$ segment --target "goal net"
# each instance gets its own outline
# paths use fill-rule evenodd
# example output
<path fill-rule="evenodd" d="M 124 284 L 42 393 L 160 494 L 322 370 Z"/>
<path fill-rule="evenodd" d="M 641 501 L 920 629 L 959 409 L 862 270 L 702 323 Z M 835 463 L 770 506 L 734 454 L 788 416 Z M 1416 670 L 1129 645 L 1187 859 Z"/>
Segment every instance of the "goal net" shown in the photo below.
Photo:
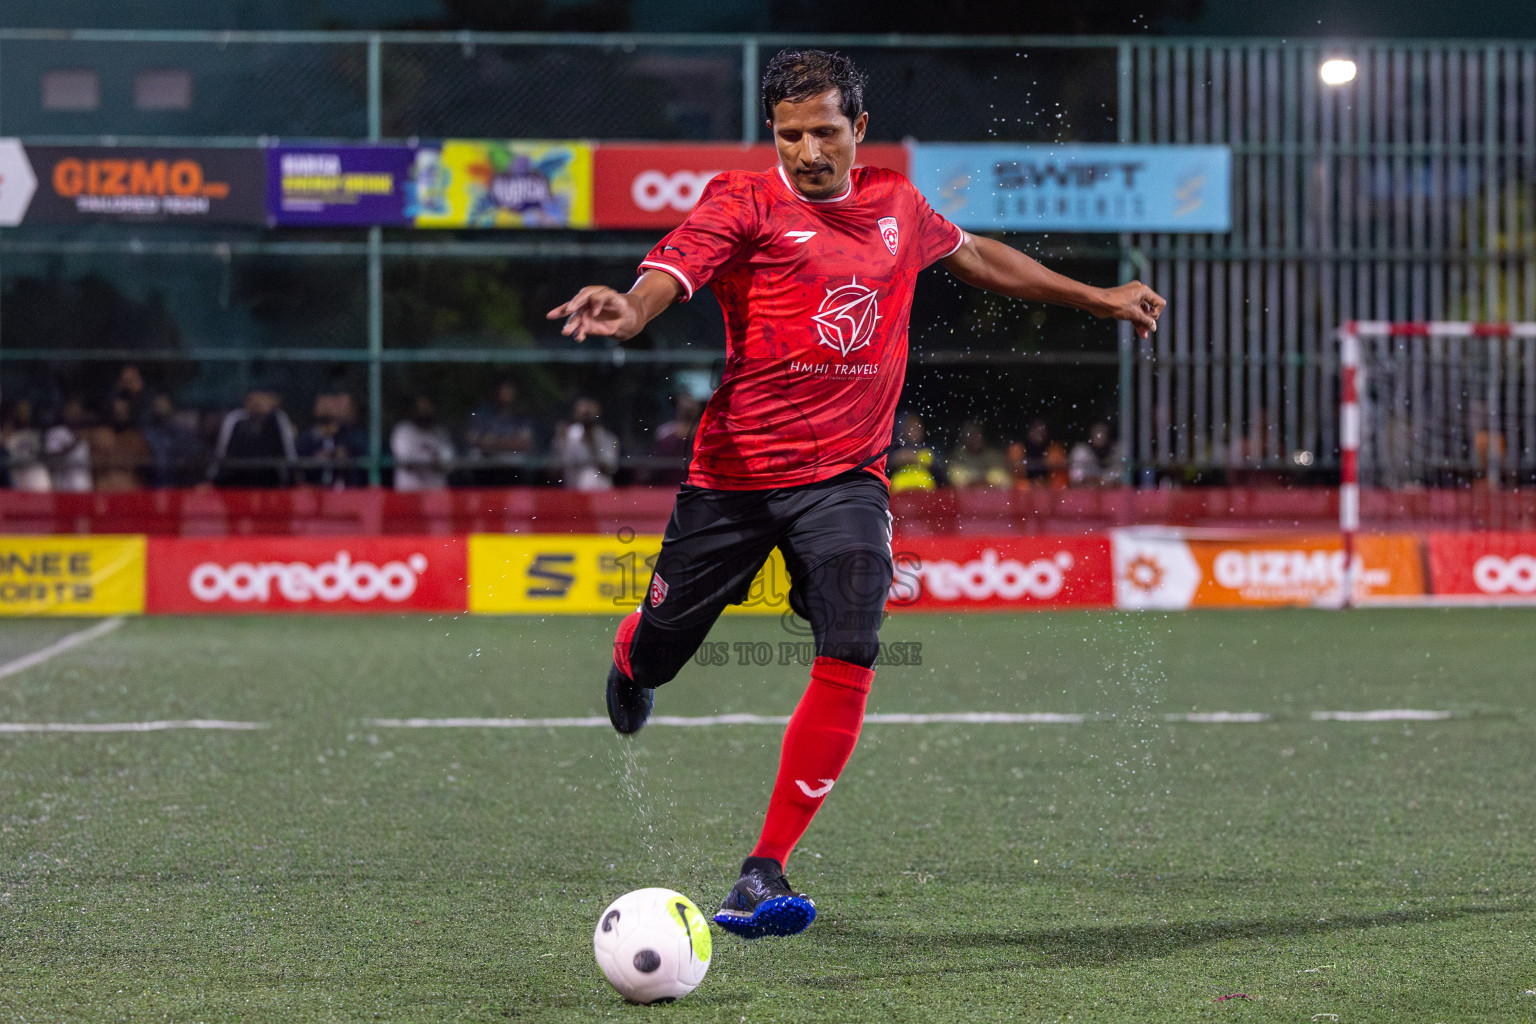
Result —
<path fill-rule="evenodd" d="M 1536 323 L 1406 322 L 1352 321 L 1340 328 L 1341 409 L 1340 422 L 1341 476 L 1339 515 L 1346 553 L 1345 603 L 1355 592 L 1352 581 L 1356 535 L 1361 526 L 1361 489 L 1396 492 L 1443 489 L 1499 489 L 1531 483 L 1536 477 Z"/>

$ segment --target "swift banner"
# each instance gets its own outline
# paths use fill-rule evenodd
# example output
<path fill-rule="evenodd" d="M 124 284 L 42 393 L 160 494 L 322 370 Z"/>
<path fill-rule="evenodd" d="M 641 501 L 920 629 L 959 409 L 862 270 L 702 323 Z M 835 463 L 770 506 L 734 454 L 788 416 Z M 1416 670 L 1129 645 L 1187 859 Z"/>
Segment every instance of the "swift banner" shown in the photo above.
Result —
<path fill-rule="evenodd" d="M 413 188 L 407 214 L 419 228 L 584 228 L 592 226 L 592 145 L 579 142 L 551 142 L 447 140 L 438 147 L 423 146 L 416 151 L 412 172 Z"/>
<path fill-rule="evenodd" d="M 765 171 L 779 166 L 777 148 L 771 143 L 748 145 L 677 143 L 663 144 L 601 144 L 595 149 L 593 166 L 594 222 L 598 228 L 669 228 L 680 224 L 698 201 L 706 185 L 715 176 L 727 170 Z M 857 147 L 857 165 L 887 168 L 906 174 L 909 165 L 907 148 L 901 144 L 871 143 Z"/>
<path fill-rule="evenodd" d="M 634 610 L 644 600 L 664 601 L 668 585 L 651 574 L 662 542 L 658 535 L 631 535 L 628 541 L 611 536 L 566 534 L 518 535 L 475 534 L 469 538 L 469 611 L 479 613 L 513 613 L 624 614 Z M 726 613 L 781 614 L 787 610 L 788 575 L 780 554 L 775 550 L 752 584 L 744 604 L 728 607 Z"/>
<path fill-rule="evenodd" d="M 1186 539 L 1175 532 L 1157 532 L 1130 529 L 1113 531 L 1115 605 L 1122 609 L 1180 609 L 1199 607 L 1340 605 L 1345 562 L 1341 539 L 1336 535 L 1317 537 L 1288 537 L 1231 539 Z M 1411 535 L 1365 535 L 1358 538 L 1353 573 L 1355 598 L 1423 596 L 1426 592 L 1418 537 Z"/>
<path fill-rule="evenodd" d="M 1081 231 L 1224 232 L 1231 229 L 1231 152 L 1224 146 L 1134 146 L 1103 144 L 1032 145 L 1001 143 L 919 144 L 912 146 L 912 180 L 937 211 L 963 228 L 982 230 L 1040 231 L 1060 230 Z"/>
<path fill-rule="evenodd" d="M 149 539 L 149 573 L 145 605 L 150 613 L 258 613 L 265 612 L 334 613 L 428 611 L 464 612 L 466 605 L 466 549 L 463 537 L 415 537 L 377 536 L 340 538 L 272 537 L 195 539 L 157 538 Z"/>
<path fill-rule="evenodd" d="M 1462 597 L 1490 602 L 1536 602 L 1536 533 L 1431 533 L 1428 538 L 1428 555 L 1432 593 L 1438 596 Z"/>
<path fill-rule="evenodd" d="M 1071 607 L 1112 607 L 1114 598 L 1110 543 L 1103 537 L 926 537 L 895 541 L 895 572 L 888 605 L 889 610 L 1017 611 L 1032 608 Z"/>
<path fill-rule="evenodd" d="M 412 170 L 417 150 L 407 147 L 366 146 L 340 146 L 332 147 L 278 147 L 267 150 L 267 202 L 271 223 L 278 226 L 405 226 L 412 223 L 406 212 L 412 186 Z"/>
<path fill-rule="evenodd" d="M 59 146 L 25 146 L 25 155 L 37 185 L 23 216 L 26 223 L 72 223 L 101 220 L 142 222 L 171 221 L 206 223 L 266 224 L 265 158 L 259 149 L 231 148 Z"/>
<path fill-rule="evenodd" d="M 0 616 L 103 616 L 144 612 L 146 550 L 143 536 L 0 536 Z"/>

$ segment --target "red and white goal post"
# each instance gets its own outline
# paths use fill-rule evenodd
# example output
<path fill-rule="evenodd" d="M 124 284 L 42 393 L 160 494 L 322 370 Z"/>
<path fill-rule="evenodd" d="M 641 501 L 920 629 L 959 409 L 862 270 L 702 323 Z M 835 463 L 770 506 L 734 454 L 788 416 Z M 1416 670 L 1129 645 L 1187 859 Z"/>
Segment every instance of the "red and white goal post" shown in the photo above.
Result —
<path fill-rule="evenodd" d="M 1349 321 L 1340 328 L 1340 463 L 1339 522 L 1344 551 L 1342 606 L 1349 607 L 1356 599 L 1356 537 L 1360 529 L 1360 484 L 1387 489 L 1481 486 L 1492 488 L 1528 481 L 1536 472 L 1536 321 L 1516 323 Z"/>

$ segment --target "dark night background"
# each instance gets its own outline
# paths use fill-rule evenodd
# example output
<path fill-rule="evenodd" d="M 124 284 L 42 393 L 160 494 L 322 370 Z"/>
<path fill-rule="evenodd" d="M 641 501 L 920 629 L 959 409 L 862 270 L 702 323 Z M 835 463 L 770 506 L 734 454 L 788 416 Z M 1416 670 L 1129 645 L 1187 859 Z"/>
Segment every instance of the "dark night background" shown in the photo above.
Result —
<path fill-rule="evenodd" d="M 106 5 L 98 0 L 5 0 L 0 6 L 0 27 L 206 28 L 210 29 L 425 28 L 505 30 L 756 32 L 963 32 L 977 34 L 1142 33 L 1236 36 L 1434 38 L 1457 37 L 1524 38 L 1536 35 L 1528 0 L 1276 0 L 1075 0 L 1052 4 L 1025 4 L 1012 0 L 553 0 L 152 0 Z"/>

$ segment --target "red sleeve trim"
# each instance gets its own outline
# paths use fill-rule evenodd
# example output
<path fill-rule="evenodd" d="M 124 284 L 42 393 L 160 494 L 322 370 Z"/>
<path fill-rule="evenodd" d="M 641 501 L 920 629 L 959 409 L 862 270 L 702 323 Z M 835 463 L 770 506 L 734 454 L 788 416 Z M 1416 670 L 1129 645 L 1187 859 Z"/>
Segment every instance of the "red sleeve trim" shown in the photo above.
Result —
<path fill-rule="evenodd" d="M 695 291 L 695 287 L 685 272 L 679 268 L 654 260 L 641 261 L 640 267 L 658 270 L 666 273 L 672 276 L 682 284 L 685 291 L 683 301 L 690 301 Z"/>

